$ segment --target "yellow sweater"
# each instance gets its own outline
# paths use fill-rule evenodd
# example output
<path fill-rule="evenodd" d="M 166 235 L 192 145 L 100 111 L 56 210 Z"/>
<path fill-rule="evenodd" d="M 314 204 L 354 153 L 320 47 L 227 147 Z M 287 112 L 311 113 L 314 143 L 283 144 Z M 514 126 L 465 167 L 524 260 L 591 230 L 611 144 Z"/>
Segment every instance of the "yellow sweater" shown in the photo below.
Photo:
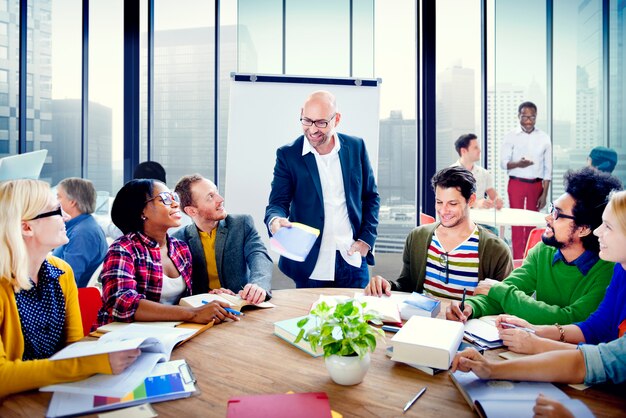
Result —
<path fill-rule="evenodd" d="M 0 278 L 0 398 L 13 393 L 34 389 L 51 384 L 80 380 L 97 373 L 112 373 L 107 354 L 57 361 L 51 361 L 47 359 L 22 361 L 24 343 L 18 311 L 13 289 L 7 280 Z M 65 261 L 50 255 L 47 260 L 52 264 L 65 272 L 58 278 L 65 297 L 65 304 L 66 312 L 64 332 L 65 343 L 69 344 L 83 338 L 82 324 L 77 289 L 71 268 Z"/>

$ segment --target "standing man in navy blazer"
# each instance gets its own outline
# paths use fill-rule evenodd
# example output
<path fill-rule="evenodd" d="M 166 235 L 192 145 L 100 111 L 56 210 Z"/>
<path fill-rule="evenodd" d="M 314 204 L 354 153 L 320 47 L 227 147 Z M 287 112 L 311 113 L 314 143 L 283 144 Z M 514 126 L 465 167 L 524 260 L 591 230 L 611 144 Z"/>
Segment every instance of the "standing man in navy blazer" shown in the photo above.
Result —
<path fill-rule="evenodd" d="M 272 236 L 279 228 L 292 226 L 290 221 L 303 223 L 322 231 L 311 251 L 303 263 L 281 257 L 278 264 L 281 271 L 294 280 L 297 287 L 348 287 L 363 288 L 369 283 L 369 276 L 367 264 L 374 265 L 372 250 L 376 239 L 380 201 L 372 169 L 363 139 L 338 133 L 334 130 L 342 118 L 336 107 L 335 97 L 328 91 L 316 91 L 309 96 L 301 110 L 301 118 L 304 134 L 293 142 L 278 149 L 271 191 L 265 217 L 265 222 Z"/>

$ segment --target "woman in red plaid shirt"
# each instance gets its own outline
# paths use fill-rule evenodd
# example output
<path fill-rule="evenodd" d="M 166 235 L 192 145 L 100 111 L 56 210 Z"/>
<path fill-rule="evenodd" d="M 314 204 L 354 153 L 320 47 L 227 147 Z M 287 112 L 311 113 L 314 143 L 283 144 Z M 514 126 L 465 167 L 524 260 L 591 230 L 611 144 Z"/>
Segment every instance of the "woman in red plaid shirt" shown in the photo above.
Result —
<path fill-rule="evenodd" d="M 167 229 L 181 225 L 181 214 L 178 195 L 170 191 L 164 183 L 150 179 L 138 179 L 127 182 L 118 193 L 113 203 L 111 214 L 112 222 L 125 234 L 111 244 L 104 261 L 101 276 L 103 305 L 98 316 L 98 326 L 114 321 L 128 322 L 137 321 L 180 321 L 206 323 L 215 320 L 216 324 L 227 318 L 239 320 L 223 308 L 228 305 L 215 302 L 196 308 L 177 306 L 179 299 L 191 293 L 192 260 L 188 245 L 168 235 Z"/>

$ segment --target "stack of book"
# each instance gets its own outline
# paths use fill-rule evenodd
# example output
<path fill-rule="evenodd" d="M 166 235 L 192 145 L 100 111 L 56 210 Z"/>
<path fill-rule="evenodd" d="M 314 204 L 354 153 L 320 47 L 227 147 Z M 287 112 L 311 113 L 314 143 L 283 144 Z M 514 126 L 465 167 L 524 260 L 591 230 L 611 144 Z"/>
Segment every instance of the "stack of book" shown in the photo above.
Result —
<path fill-rule="evenodd" d="M 449 369 L 451 363 L 463 338 L 463 323 L 448 321 L 441 319 L 417 316 L 412 316 L 391 340 L 393 349 L 392 360 L 410 364 L 438 369 Z"/>

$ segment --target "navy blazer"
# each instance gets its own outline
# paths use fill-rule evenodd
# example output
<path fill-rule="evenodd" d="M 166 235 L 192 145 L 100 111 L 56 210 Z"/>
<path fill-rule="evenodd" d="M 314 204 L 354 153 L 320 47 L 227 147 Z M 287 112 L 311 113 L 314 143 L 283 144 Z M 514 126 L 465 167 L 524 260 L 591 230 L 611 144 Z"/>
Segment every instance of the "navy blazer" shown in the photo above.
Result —
<path fill-rule="evenodd" d="M 278 148 L 269 202 L 266 208 L 265 221 L 266 227 L 273 217 L 284 217 L 292 221 L 305 224 L 323 231 L 324 221 L 324 209 L 322 189 L 315 157 L 312 153 L 302 155 L 304 136 L 301 136 L 292 143 Z M 373 249 L 377 234 L 378 218 L 380 199 L 364 141 L 360 138 L 337 133 L 340 144 L 339 154 L 349 219 L 352 227 L 354 241 L 359 239 L 365 242 Z M 289 277 L 308 278 L 314 269 L 320 249 L 322 233 L 304 262 L 296 262 L 280 256 L 279 269 Z M 369 252 L 367 256 L 367 264 L 374 265 L 374 256 Z"/>
<path fill-rule="evenodd" d="M 217 227 L 215 243 L 215 253 L 218 276 L 223 287 L 237 293 L 248 283 L 256 284 L 268 292 L 266 300 L 271 297 L 271 281 L 273 269 L 273 263 L 254 225 L 252 217 L 248 215 L 228 215 L 225 219 L 220 221 Z M 205 293 L 209 291 L 209 282 L 204 251 L 197 227 L 193 223 L 175 232 L 173 236 L 187 243 L 192 254 L 192 290 L 193 294 Z"/>

